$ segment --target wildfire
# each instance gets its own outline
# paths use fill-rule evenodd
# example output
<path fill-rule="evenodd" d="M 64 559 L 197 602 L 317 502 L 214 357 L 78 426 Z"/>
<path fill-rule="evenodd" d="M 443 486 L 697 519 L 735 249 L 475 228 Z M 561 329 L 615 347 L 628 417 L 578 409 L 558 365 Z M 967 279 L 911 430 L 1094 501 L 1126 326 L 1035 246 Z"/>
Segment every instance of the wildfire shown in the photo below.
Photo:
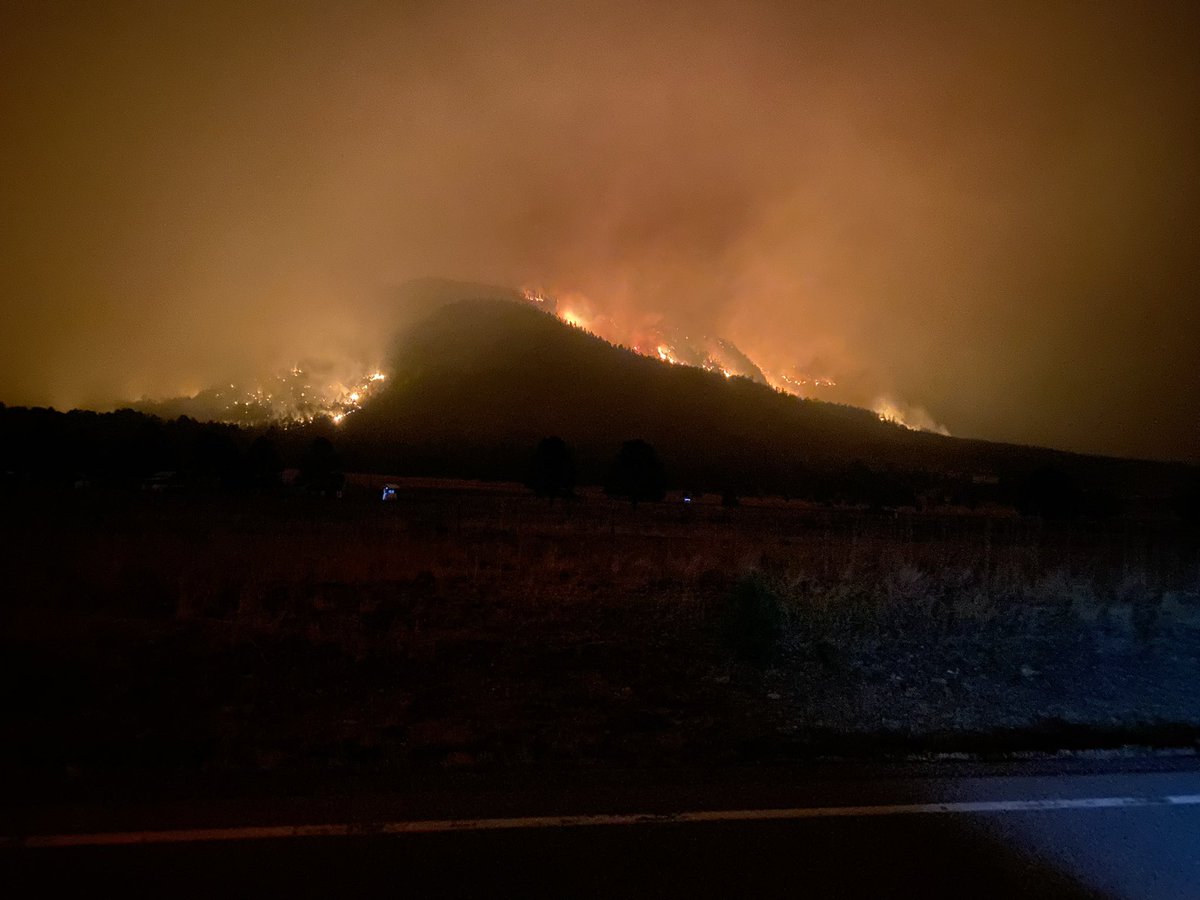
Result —
<path fill-rule="evenodd" d="M 693 335 L 667 328 L 662 323 L 623 329 L 606 316 L 598 315 L 586 297 L 574 293 L 558 298 L 536 288 L 524 288 L 521 293 L 525 303 L 554 316 L 564 323 L 614 343 L 626 346 L 639 354 L 673 365 L 693 366 L 719 374 L 728 379 L 737 376 L 772 385 L 797 395 L 807 395 L 808 388 L 834 386 L 834 380 L 826 377 L 768 376 L 731 343 L 721 338 L 706 334 Z"/>
<path fill-rule="evenodd" d="M 347 416 L 359 410 L 362 406 L 379 388 L 387 378 L 382 372 L 376 371 L 362 377 L 355 383 L 348 386 L 340 384 L 329 385 L 340 393 L 330 402 L 326 413 L 335 424 L 341 424 Z"/>
<path fill-rule="evenodd" d="M 272 422 L 288 425 L 309 423 L 325 417 L 338 426 L 348 416 L 361 409 L 380 389 L 387 376 L 378 370 L 350 379 L 331 378 L 327 371 L 320 377 L 298 365 L 252 388 L 230 385 L 219 390 L 201 391 L 190 398 L 200 407 L 198 414 L 216 420 L 245 425 Z"/>
<path fill-rule="evenodd" d="M 524 300 L 528 303 L 553 315 L 558 315 L 557 303 L 556 299 L 547 295 L 538 289 L 526 288 L 521 293 Z"/>
<path fill-rule="evenodd" d="M 837 382 L 833 378 L 822 376 L 812 376 L 798 373 L 794 371 L 790 374 L 786 372 L 776 373 L 768 377 L 771 384 L 779 390 L 801 397 L 811 396 L 815 389 L 837 387 Z"/>
<path fill-rule="evenodd" d="M 926 410 L 921 407 L 901 403 L 887 397 L 880 397 L 873 406 L 873 410 L 882 421 L 893 423 L 909 430 L 930 432 L 949 436 L 950 432 L 942 425 L 933 420 Z"/>
<path fill-rule="evenodd" d="M 559 315 L 560 319 L 571 326 L 585 330 L 588 330 L 587 325 L 584 319 L 574 312 L 569 310 L 562 310 Z"/>
<path fill-rule="evenodd" d="M 782 392 L 801 398 L 838 398 L 838 381 L 828 374 L 813 374 L 800 366 L 791 367 L 783 371 L 765 371 L 729 341 L 719 337 L 671 328 L 660 319 L 650 319 L 650 324 L 622 328 L 610 318 L 600 314 L 586 296 L 571 292 L 559 298 L 538 288 L 526 288 L 521 292 L 525 302 L 569 325 L 628 348 L 641 355 L 672 365 L 694 366 L 729 378 L 740 377 L 767 384 Z M 950 434 L 921 407 L 879 398 L 872 408 L 881 419 L 909 429 Z"/>
<path fill-rule="evenodd" d="M 546 299 L 540 292 L 530 288 L 522 289 L 522 295 L 526 302 L 532 303 L 538 305 L 543 305 L 546 303 Z"/>

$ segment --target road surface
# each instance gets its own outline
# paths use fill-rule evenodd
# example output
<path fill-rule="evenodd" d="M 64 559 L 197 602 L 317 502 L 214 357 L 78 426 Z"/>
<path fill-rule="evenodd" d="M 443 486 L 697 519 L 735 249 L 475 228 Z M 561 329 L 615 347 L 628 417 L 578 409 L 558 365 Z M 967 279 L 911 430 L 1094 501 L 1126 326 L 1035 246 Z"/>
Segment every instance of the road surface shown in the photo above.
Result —
<path fill-rule="evenodd" d="M 66 890 L 117 890 L 121 896 L 331 896 L 386 893 L 396 896 L 523 896 L 588 897 L 662 896 L 1081 897 L 1200 898 L 1200 771 L 1192 761 L 1170 765 L 1167 771 L 1043 771 L 1017 775 L 974 770 L 943 774 L 833 770 L 806 773 L 757 771 L 749 775 L 660 779 L 645 775 L 458 786 L 383 795 L 358 793 L 315 798 L 214 800 L 55 809 L 31 808 L 5 812 L 0 868 L 7 896 L 46 896 Z"/>

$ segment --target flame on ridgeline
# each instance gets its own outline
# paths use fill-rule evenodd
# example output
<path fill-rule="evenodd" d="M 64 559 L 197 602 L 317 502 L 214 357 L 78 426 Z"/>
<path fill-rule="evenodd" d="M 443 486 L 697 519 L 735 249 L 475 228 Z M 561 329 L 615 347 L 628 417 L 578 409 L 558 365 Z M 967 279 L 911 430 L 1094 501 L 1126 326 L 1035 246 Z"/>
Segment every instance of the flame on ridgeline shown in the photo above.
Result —
<path fill-rule="evenodd" d="M 946 427 L 936 422 L 923 407 L 901 403 L 889 397 L 879 397 L 873 406 L 873 410 L 882 421 L 889 422 L 913 431 L 924 431 L 949 436 L 950 433 Z"/>
<path fill-rule="evenodd" d="M 728 340 L 704 334 L 690 335 L 661 325 L 636 329 L 622 329 L 609 317 L 595 313 L 593 304 L 580 295 L 572 294 L 556 297 L 545 291 L 529 288 L 521 292 L 526 302 L 569 325 L 667 364 L 690 366 L 720 373 L 727 378 L 742 377 L 768 385 L 782 392 L 801 398 L 830 399 L 829 389 L 837 388 L 839 382 L 828 374 L 813 374 L 797 367 L 773 371 L 764 370 Z M 933 419 L 924 408 L 881 396 L 871 407 L 880 419 L 909 429 L 949 435 L 949 431 Z"/>
<path fill-rule="evenodd" d="M 658 317 L 643 317 L 637 325 L 620 324 L 599 310 L 587 297 L 576 293 L 556 295 L 541 290 L 527 289 L 521 292 L 524 302 L 570 326 L 667 365 L 692 367 L 718 373 L 727 379 L 746 379 L 797 397 L 842 401 L 836 380 L 828 374 L 814 374 L 798 366 L 772 370 L 764 369 L 726 338 L 674 326 Z M 387 373 L 377 368 L 346 375 L 348 367 L 315 362 L 301 364 L 248 388 L 232 384 L 200 392 L 187 399 L 183 414 L 241 425 L 279 424 L 285 427 L 326 419 L 338 426 L 372 400 L 387 380 Z M 950 434 L 922 408 L 882 396 L 871 406 L 880 419 L 911 429 Z"/>
<path fill-rule="evenodd" d="M 690 366 L 722 374 L 726 378 L 743 377 L 800 397 L 818 397 L 823 389 L 836 386 L 837 382 L 827 375 L 815 376 L 793 369 L 783 372 L 769 372 L 764 370 L 728 340 L 712 335 L 673 329 L 662 323 L 634 328 L 621 328 L 611 318 L 593 312 L 594 306 L 581 295 L 573 294 L 557 297 L 539 289 L 527 288 L 522 291 L 523 299 L 532 306 L 555 316 L 565 323 L 645 356 L 673 365 Z"/>

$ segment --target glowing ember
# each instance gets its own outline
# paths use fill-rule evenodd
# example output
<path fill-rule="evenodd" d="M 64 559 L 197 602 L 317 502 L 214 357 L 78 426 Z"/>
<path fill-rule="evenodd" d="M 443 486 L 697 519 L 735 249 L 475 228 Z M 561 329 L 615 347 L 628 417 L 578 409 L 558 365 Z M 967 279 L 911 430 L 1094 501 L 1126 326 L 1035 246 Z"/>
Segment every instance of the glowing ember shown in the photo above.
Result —
<path fill-rule="evenodd" d="M 837 387 L 837 382 L 833 378 L 822 376 L 812 376 L 792 370 L 788 372 L 776 373 L 768 376 L 769 383 L 777 389 L 796 396 L 805 397 L 816 396 L 818 391 L 814 389 Z"/>
<path fill-rule="evenodd" d="M 536 289 L 527 288 L 521 291 L 524 301 L 551 314 L 557 315 L 557 300 Z"/>
<path fill-rule="evenodd" d="M 276 423 L 284 425 L 303 424 L 325 417 L 335 424 L 341 424 L 347 416 L 357 411 L 379 391 L 387 376 L 378 370 L 350 379 L 335 378 L 330 369 L 324 369 L 320 377 L 298 365 L 253 388 L 230 385 L 228 389 L 201 391 L 189 397 L 194 410 L 188 414 L 217 421 L 246 425 Z"/>
<path fill-rule="evenodd" d="M 536 291 L 532 289 L 523 289 L 522 294 L 523 298 L 528 302 L 543 306 L 546 302 L 546 298 Z"/>

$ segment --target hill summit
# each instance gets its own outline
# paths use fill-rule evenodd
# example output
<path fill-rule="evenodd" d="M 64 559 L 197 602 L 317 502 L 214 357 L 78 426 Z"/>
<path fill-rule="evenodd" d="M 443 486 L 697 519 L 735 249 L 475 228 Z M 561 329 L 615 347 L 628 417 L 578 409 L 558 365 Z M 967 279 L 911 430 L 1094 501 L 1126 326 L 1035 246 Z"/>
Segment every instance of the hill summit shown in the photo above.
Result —
<path fill-rule="evenodd" d="M 583 459 L 606 459 L 623 440 L 637 438 L 653 443 L 677 477 L 702 483 L 730 470 L 758 473 L 743 480 L 781 482 L 800 469 L 864 457 L 914 460 L 924 447 L 947 440 L 934 435 L 918 435 L 862 409 L 797 398 L 747 378 L 656 360 L 614 345 L 528 305 L 494 298 L 444 304 L 400 336 L 393 351 L 388 384 L 371 403 L 345 422 L 341 430 L 345 440 L 386 456 L 389 446 L 414 452 L 497 458 L 534 445 L 542 437 L 555 434 L 578 449 Z"/>

